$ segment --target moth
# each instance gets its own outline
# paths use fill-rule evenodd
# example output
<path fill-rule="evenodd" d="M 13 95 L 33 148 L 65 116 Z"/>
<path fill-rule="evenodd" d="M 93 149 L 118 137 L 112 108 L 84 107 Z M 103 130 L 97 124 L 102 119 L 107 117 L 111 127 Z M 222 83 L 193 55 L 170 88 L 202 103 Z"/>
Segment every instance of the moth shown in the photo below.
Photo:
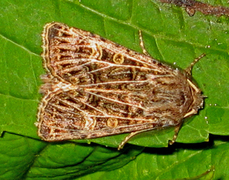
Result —
<path fill-rule="evenodd" d="M 191 75 L 191 68 L 203 55 L 195 60 L 189 68 L 183 71 L 160 62 L 147 55 L 136 52 L 92 33 L 56 22 L 52 22 L 44 26 L 43 36 L 43 64 L 48 74 L 42 76 L 43 84 L 39 91 L 44 95 L 39 105 L 37 126 L 38 128 L 38 134 L 44 141 L 59 141 L 75 139 L 87 139 L 107 136 L 124 133 L 130 133 L 120 144 L 118 149 L 121 149 L 130 138 L 139 133 L 146 131 L 166 128 L 172 126 L 177 127 L 171 145 L 175 140 L 184 119 L 197 113 L 199 109 L 203 107 L 204 98 L 200 89 L 193 83 Z M 142 47 L 143 47 L 142 40 L 140 38 Z"/>

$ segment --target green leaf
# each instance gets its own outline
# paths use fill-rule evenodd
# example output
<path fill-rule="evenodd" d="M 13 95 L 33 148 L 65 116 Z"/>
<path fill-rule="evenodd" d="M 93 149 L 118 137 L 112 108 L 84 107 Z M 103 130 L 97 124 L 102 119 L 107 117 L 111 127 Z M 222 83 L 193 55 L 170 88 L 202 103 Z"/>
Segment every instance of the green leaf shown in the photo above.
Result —
<path fill-rule="evenodd" d="M 83 145 L 71 142 L 65 143 L 48 143 L 8 133 L 5 133 L 0 142 L 0 175 L 1 179 L 59 179 L 70 179 L 98 171 L 102 171 L 113 170 L 121 167 L 133 160 L 144 149 L 141 147 L 134 148 L 128 147 L 122 151 L 118 151 L 113 148 L 108 148 L 100 146 L 83 144 Z"/>
<path fill-rule="evenodd" d="M 142 0 L 101 0 L 97 1 L 91 0 L 62 0 L 58 1 L 50 0 L 31 1 L 1 0 L 0 5 L 0 49 L 0 130 L 2 136 L 0 143 L 0 153 L 1 157 L 0 175 L 1 179 L 29 178 L 33 179 L 40 178 L 51 178 L 62 179 L 70 177 L 77 177 L 100 170 L 107 170 L 106 163 L 111 158 L 115 160 L 124 152 L 116 152 L 114 148 L 106 150 L 99 146 L 91 145 L 77 145 L 81 141 L 54 143 L 46 143 L 41 141 L 37 134 L 37 130 L 35 126 L 37 109 L 41 96 L 38 92 L 39 86 L 41 85 L 40 76 L 45 73 L 40 55 L 42 51 L 41 33 L 44 25 L 49 22 L 55 21 L 64 23 L 68 25 L 90 31 L 124 46 L 140 52 L 138 30 L 142 31 L 145 47 L 154 58 L 166 63 L 173 64 L 177 67 L 184 69 L 189 66 L 193 59 L 204 53 L 208 54 L 194 66 L 192 73 L 195 80 L 206 97 L 204 109 L 197 115 L 186 121 L 179 134 L 177 142 L 186 143 L 196 143 L 208 141 L 209 134 L 229 136 L 228 106 L 229 88 L 228 83 L 229 75 L 228 46 L 229 42 L 228 33 L 228 17 L 205 16 L 197 12 L 192 18 L 181 8 L 167 4 L 163 4 L 158 1 Z M 173 135 L 173 129 L 168 129 L 144 133 L 131 139 L 128 143 L 141 146 L 156 147 L 166 147 L 168 141 Z M 83 153 L 81 157 L 88 157 L 87 152 L 98 150 L 98 152 L 106 151 L 110 154 L 108 158 L 103 158 L 103 152 L 91 165 L 93 170 L 83 171 L 74 165 L 78 163 L 84 167 L 85 160 L 71 159 L 68 155 L 74 157 L 74 153 Z M 126 134 L 89 140 L 86 142 L 93 142 L 111 147 L 116 147 L 125 138 Z M 134 163 L 140 162 L 142 157 L 146 162 L 141 164 L 143 169 L 155 168 L 148 160 L 152 155 L 152 162 L 154 156 L 159 159 L 158 155 L 144 152 Z M 168 178 L 192 177 L 205 171 L 210 167 L 206 166 L 193 174 L 181 173 L 181 177 L 173 176 L 172 167 Z M 64 154 L 59 160 L 69 157 L 64 164 L 63 160 L 52 165 L 53 159 L 49 160 L 50 154 L 59 159 L 59 154 Z M 216 167 L 216 173 L 225 174 L 214 162 L 221 159 L 215 155 L 213 160 L 208 162 Z M 132 153 L 125 155 L 126 161 L 121 166 L 130 161 L 131 157 L 135 157 L 141 150 L 137 150 Z M 207 157 L 212 154 L 204 146 L 201 150 Z M 110 170 L 119 167 L 116 161 Z M 184 166 L 193 167 L 192 162 L 188 162 Z M 121 168 L 116 176 L 122 176 L 122 168 Z M 227 147 L 227 141 L 219 147 Z M 218 149 L 218 147 L 212 147 L 212 152 Z M 176 161 L 181 162 L 182 158 L 177 157 Z M 91 159 L 98 155 L 90 154 Z M 15 133 L 9 136 L 6 132 Z M 70 163 L 74 164 L 71 170 Z M 102 166 L 98 165 L 102 160 Z M 47 161 L 49 168 L 45 166 Z M 191 158 L 187 155 L 186 159 Z M 71 153 L 67 153 L 71 149 Z"/>
<path fill-rule="evenodd" d="M 115 179 L 129 180 L 130 179 L 136 180 L 140 179 L 142 180 L 155 179 L 159 180 L 186 179 L 193 179 L 198 176 L 202 175 L 203 176 L 195 179 L 203 179 L 207 180 L 212 179 L 228 179 L 229 177 L 228 167 L 229 155 L 229 146 L 228 142 L 221 141 L 217 141 L 214 146 L 210 147 L 209 145 L 204 143 L 199 145 L 198 147 L 192 146 L 186 146 L 186 149 L 181 148 L 174 150 L 166 148 L 160 149 L 155 149 L 151 148 L 146 150 L 138 156 L 136 160 L 131 162 L 127 165 L 122 168 L 113 171 L 107 172 L 98 172 L 92 175 L 88 175 L 84 177 L 80 178 L 80 180 L 90 180 L 109 179 L 109 177 L 115 177 Z M 209 171 L 209 173 L 205 172 Z"/>

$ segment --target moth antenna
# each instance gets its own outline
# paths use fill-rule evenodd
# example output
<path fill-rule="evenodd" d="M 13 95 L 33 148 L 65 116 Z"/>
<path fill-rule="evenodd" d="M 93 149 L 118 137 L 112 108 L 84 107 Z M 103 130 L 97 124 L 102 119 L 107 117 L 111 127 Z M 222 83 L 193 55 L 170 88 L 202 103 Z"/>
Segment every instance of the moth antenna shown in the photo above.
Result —
<path fill-rule="evenodd" d="M 191 72 L 194 65 L 201 59 L 207 55 L 204 53 L 202 54 L 198 57 L 194 59 L 194 60 L 190 65 L 190 66 L 185 69 L 186 73 L 189 73 L 187 74 L 191 75 Z"/>
<path fill-rule="evenodd" d="M 143 54 L 144 54 L 148 56 L 150 56 L 145 47 L 142 35 L 142 31 L 140 29 L 139 31 L 139 35 L 140 45 L 142 49 Z"/>

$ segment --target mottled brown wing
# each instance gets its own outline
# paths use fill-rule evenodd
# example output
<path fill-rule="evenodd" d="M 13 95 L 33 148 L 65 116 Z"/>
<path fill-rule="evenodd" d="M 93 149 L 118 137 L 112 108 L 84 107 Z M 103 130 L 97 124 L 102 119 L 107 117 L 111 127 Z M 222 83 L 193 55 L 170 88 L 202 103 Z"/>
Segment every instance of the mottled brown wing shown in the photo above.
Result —
<path fill-rule="evenodd" d="M 68 90 L 64 89 L 56 89 L 56 91 L 49 93 L 43 98 L 39 114 L 40 121 L 39 126 L 39 135 L 45 140 L 50 141 L 54 141 L 72 139 L 79 139 L 100 137 L 104 136 L 148 129 L 154 129 L 177 125 L 182 119 L 187 107 L 181 107 L 188 104 L 185 102 L 185 97 L 175 89 L 165 93 L 159 90 L 165 88 L 159 83 L 157 88 L 146 83 L 142 88 L 134 89 L 133 87 L 130 89 L 106 89 L 93 86 L 93 88 L 80 88 L 69 87 Z M 125 83 L 125 85 L 122 83 L 123 86 L 127 86 L 132 84 Z M 182 101 L 178 98 L 183 98 Z"/>
<path fill-rule="evenodd" d="M 92 138 L 141 130 L 163 128 L 169 126 L 174 126 L 181 123 L 182 119 L 188 115 L 195 114 L 203 101 L 195 102 L 197 93 L 198 99 L 201 93 L 196 86 L 192 84 L 191 80 L 187 79 L 186 75 L 178 70 L 174 69 L 151 58 L 133 51 L 85 31 L 67 26 L 59 23 L 46 24 L 43 37 L 44 43 L 44 64 L 49 73 L 46 77 L 45 83 L 42 87 L 42 91 L 44 96 L 39 109 L 38 118 L 39 135 L 45 140 L 50 141 L 73 139 Z"/>
<path fill-rule="evenodd" d="M 145 78 L 145 73 L 152 73 L 156 75 L 173 75 L 178 72 L 173 69 L 155 60 L 148 56 L 143 55 L 107 40 L 104 39 L 99 36 L 83 30 L 75 28 L 71 28 L 61 23 L 52 23 L 46 25 L 43 35 L 43 44 L 44 53 L 43 51 L 44 64 L 47 70 L 55 77 L 75 85 L 89 84 L 93 83 L 97 83 L 106 81 L 110 81 L 109 72 L 110 72 L 111 79 L 126 80 L 140 80 Z M 122 69 L 125 64 L 125 73 Z M 143 71 L 144 74 L 137 71 Z"/>

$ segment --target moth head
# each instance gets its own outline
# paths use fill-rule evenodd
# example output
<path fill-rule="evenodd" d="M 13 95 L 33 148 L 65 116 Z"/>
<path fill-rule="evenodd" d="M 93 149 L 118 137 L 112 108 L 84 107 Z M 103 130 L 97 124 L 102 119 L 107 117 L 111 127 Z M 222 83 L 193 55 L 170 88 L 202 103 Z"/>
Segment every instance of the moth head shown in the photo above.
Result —
<path fill-rule="evenodd" d="M 203 96 L 201 90 L 189 79 L 187 79 L 188 83 L 189 83 L 193 99 L 193 101 L 189 108 L 189 110 L 184 116 L 184 118 L 188 117 L 194 114 L 197 114 L 199 109 L 203 108 L 204 102 L 204 100 L 205 96 Z"/>

